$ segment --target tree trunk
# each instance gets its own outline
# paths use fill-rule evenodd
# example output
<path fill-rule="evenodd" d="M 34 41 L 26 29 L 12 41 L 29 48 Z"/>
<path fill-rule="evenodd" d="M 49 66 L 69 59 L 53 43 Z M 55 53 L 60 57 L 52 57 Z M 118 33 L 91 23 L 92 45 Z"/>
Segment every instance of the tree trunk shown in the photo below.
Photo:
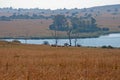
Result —
<path fill-rule="evenodd" d="M 55 44 L 57 47 L 58 41 L 57 30 L 55 30 Z"/>
<path fill-rule="evenodd" d="M 72 46 L 71 38 L 71 34 L 72 30 L 70 29 L 71 30 L 67 31 L 67 33 L 69 41 L 69 46 Z"/>
<path fill-rule="evenodd" d="M 68 36 L 69 36 L 69 46 L 73 45 L 72 44 L 71 41 L 71 37 L 70 32 Z"/>

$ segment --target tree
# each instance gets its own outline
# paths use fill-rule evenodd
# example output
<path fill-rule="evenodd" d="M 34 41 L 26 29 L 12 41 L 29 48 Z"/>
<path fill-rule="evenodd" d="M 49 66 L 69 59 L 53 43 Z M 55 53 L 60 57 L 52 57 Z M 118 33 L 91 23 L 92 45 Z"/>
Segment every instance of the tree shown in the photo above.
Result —
<path fill-rule="evenodd" d="M 89 11 L 94 12 L 94 10 L 92 9 Z"/>
<path fill-rule="evenodd" d="M 10 18 L 5 16 L 1 16 L 0 19 L 2 21 L 10 21 L 11 19 Z"/>
<path fill-rule="evenodd" d="M 88 10 L 85 8 L 81 10 L 83 11 L 81 12 L 86 12 Z"/>
<path fill-rule="evenodd" d="M 67 20 L 65 16 L 63 15 L 58 15 L 54 16 L 53 20 L 53 24 L 52 24 L 48 27 L 52 30 L 54 30 L 54 35 L 55 41 L 55 45 L 57 45 L 58 41 L 58 31 L 63 31 L 67 30 L 67 25 L 66 27 L 67 21 Z"/>
<path fill-rule="evenodd" d="M 107 12 L 111 12 L 112 11 L 108 9 Z"/>
<path fill-rule="evenodd" d="M 66 31 L 68 36 L 69 42 L 69 46 L 73 45 L 72 44 L 71 40 L 72 28 L 69 24 L 69 22 L 67 26 L 68 28 Z"/>
<path fill-rule="evenodd" d="M 115 8 L 115 12 L 118 12 L 120 10 L 117 8 Z"/>
<path fill-rule="evenodd" d="M 48 27 L 52 30 L 63 31 L 65 31 L 67 29 L 66 24 L 67 24 L 67 20 L 65 16 L 63 15 L 58 15 L 54 16 L 53 20 L 53 24 Z"/>
<path fill-rule="evenodd" d="M 87 16 L 85 17 L 81 17 L 79 18 L 75 17 L 71 18 L 71 22 L 73 29 L 72 30 L 72 34 L 74 34 L 75 44 L 76 47 L 77 45 L 77 38 L 78 38 L 80 33 L 87 33 L 92 32 L 96 32 L 101 30 L 101 28 L 98 28 L 96 22 L 96 21 L 93 17 L 89 16 L 90 17 Z M 105 28 L 105 30 L 106 30 L 106 29 Z"/>
<path fill-rule="evenodd" d="M 91 20 L 91 27 L 95 28 L 96 27 L 97 27 L 96 21 L 92 16 L 90 22 Z"/>
<path fill-rule="evenodd" d="M 74 39 L 75 46 L 77 46 L 77 38 L 79 37 L 80 29 L 80 28 L 83 29 L 81 27 L 85 25 L 85 22 L 81 20 L 81 18 L 74 17 L 72 18 L 71 19 L 72 31 L 72 33 L 74 37 L 75 41 Z"/>
<path fill-rule="evenodd" d="M 73 32 L 74 36 L 74 40 L 75 48 L 77 45 L 77 40 L 79 36 L 79 33 L 76 31 Z"/>
<path fill-rule="evenodd" d="M 72 19 L 71 17 L 71 24 L 73 28 L 73 29 L 77 29 L 78 28 L 80 23 L 81 23 L 77 17 L 73 17 Z"/>

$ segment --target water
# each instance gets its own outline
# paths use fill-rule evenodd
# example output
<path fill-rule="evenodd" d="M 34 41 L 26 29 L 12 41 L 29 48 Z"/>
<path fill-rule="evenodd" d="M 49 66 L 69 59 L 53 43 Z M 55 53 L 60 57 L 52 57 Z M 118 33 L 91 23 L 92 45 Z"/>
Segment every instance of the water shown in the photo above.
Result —
<path fill-rule="evenodd" d="M 120 33 L 115 33 L 113 34 L 112 34 L 101 36 L 97 38 L 81 38 L 77 39 L 77 44 L 79 44 L 83 46 L 86 46 L 99 47 L 106 45 L 106 46 L 110 45 L 114 47 L 120 47 Z M 55 44 L 55 39 L 36 39 L 38 40 L 34 39 L 35 40 L 31 39 L 33 40 L 27 40 L 27 44 L 43 44 L 44 41 L 48 41 L 50 45 L 51 44 Z M 58 45 L 64 45 L 64 43 L 69 43 L 69 40 L 67 39 L 59 39 L 58 41 Z M 26 43 L 26 41 L 22 39 L 17 39 L 22 42 L 20 43 Z M 4 39 L 7 41 L 11 41 L 14 39 Z M 72 39 L 72 44 L 74 47 L 74 41 L 76 40 Z"/>

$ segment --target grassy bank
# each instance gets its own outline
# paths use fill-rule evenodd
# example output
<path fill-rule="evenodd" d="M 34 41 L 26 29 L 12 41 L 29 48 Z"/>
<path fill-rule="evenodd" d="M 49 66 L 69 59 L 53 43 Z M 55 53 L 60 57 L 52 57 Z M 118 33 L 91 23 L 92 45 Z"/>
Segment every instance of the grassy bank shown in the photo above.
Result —
<path fill-rule="evenodd" d="M 54 47 L 42 45 L 32 45 L 14 44 L 10 44 L 3 42 L 1 43 L 0 44 L 0 80 L 112 80 L 120 80 L 120 75 L 119 77 L 120 71 L 120 49 L 110 49 L 94 48 L 74 47 Z"/>
<path fill-rule="evenodd" d="M 110 31 L 106 32 L 101 32 L 87 33 L 80 33 L 78 37 L 77 35 L 77 38 L 94 38 L 104 35 L 115 33 L 120 33 L 120 31 Z M 11 36 L 8 37 L 4 36 L 0 37 L 0 39 L 54 39 L 54 36 L 48 35 L 50 36 L 26 36 L 28 37 L 22 36 L 23 37 L 19 36 L 15 36 L 9 37 Z M 59 34 L 58 38 L 61 39 L 68 39 L 68 37 L 64 31 L 63 33 L 59 33 Z M 71 36 L 72 39 L 76 38 L 76 35 L 75 37 L 73 33 Z"/>

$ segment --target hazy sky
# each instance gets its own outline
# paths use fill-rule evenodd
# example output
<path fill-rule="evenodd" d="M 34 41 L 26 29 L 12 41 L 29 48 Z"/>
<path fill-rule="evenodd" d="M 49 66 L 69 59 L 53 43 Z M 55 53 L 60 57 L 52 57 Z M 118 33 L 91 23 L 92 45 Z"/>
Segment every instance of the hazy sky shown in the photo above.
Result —
<path fill-rule="evenodd" d="M 70 9 L 71 8 L 84 8 L 96 6 L 108 5 L 115 4 L 120 4 L 120 0 L 0 0 L 0 6 L 1 8 L 6 7 L 22 8 L 39 8 L 43 9 L 41 8 L 49 9 L 66 8 Z"/>

